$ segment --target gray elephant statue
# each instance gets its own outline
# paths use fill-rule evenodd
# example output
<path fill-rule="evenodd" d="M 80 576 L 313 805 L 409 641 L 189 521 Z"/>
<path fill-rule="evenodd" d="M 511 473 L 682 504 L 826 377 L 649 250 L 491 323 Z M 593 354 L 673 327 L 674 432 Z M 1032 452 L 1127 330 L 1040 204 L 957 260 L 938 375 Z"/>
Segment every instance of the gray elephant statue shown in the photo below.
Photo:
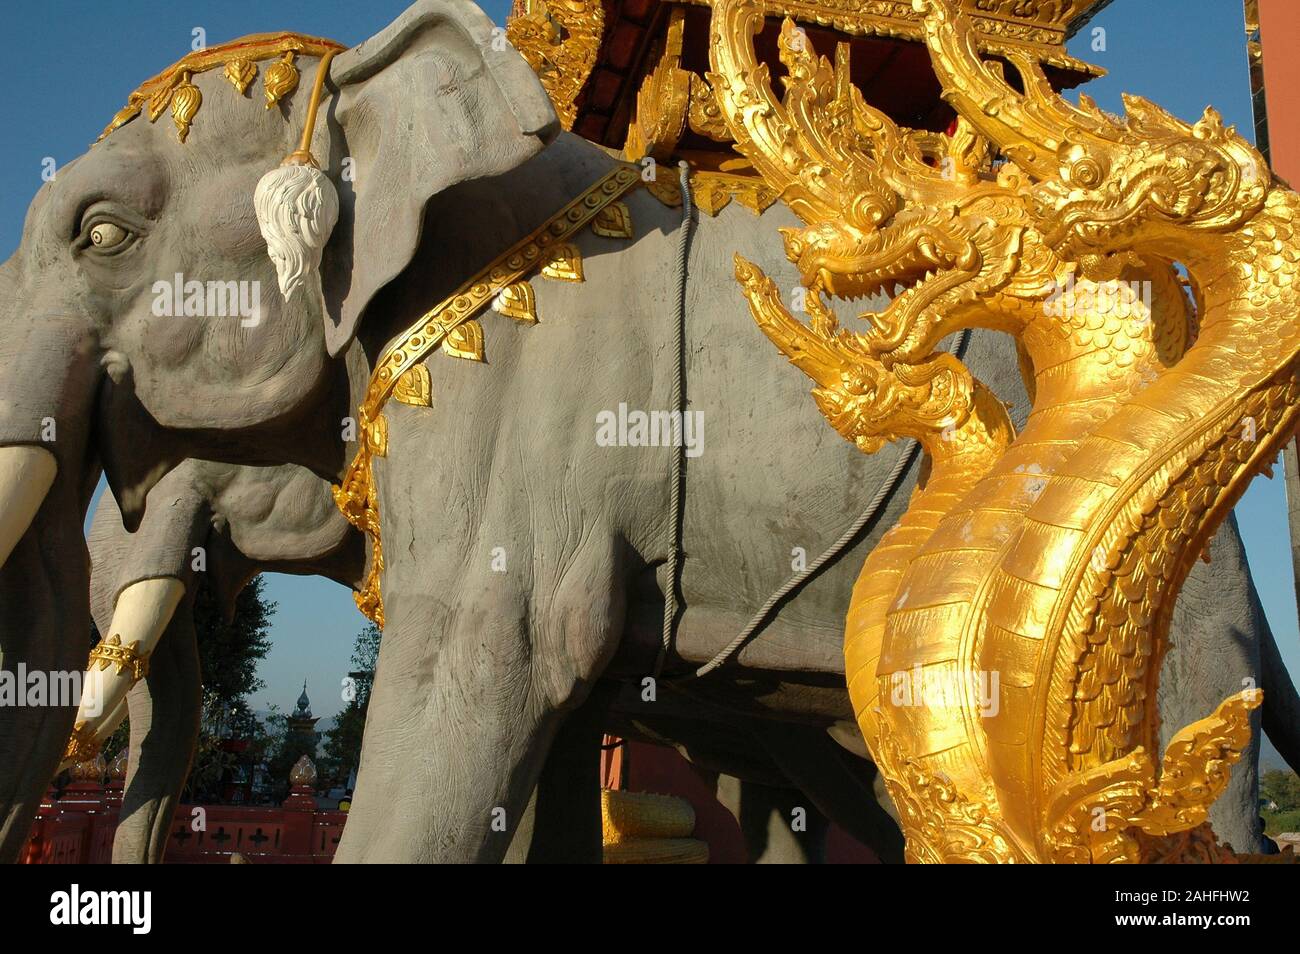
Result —
<path fill-rule="evenodd" d="M 419 0 L 378 35 L 332 58 L 318 122 L 308 129 L 308 92 L 327 47 L 306 45 L 294 94 L 265 49 L 268 109 L 217 71 L 177 67 L 140 90 L 86 155 L 64 167 L 34 200 L 19 250 L 0 272 L 12 332 L 0 338 L 0 645 L 5 669 L 79 669 L 89 585 L 81 523 L 101 467 L 130 529 L 139 526 L 158 480 L 187 457 L 258 466 L 295 464 L 337 482 L 360 451 L 373 471 L 372 530 L 382 523 L 382 551 L 369 559 L 386 623 L 352 811 L 337 854 L 338 861 L 494 861 L 502 859 L 554 742 L 569 727 L 603 725 L 624 735 L 677 743 L 709 767 L 743 777 L 746 756 L 775 762 L 807 792 L 836 750 L 869 792 L 860 759 L 831 739 L 850 721 L 841 644 L 847 595 L 868 551 L 903 511 L 915 477 L 898 447 L 867 457 L 826 429 L 798 371 L 778 360 L 752 325 L 731 273 L 737 251 L 791 289 L 798 282 L 775 230 L 797 220 L 779 204 L 756 218 L 737 202 L 697 221 L 671 187 L 675 171 L 643 167 L 609 219 L 577 227 L 628 167 L 560 126 L 539 80 L 469 0 Z M 311 255 L 268 247 L 253 201 L 261 179 L 297 147 L 303 131 L 338 202 L 337 223 Z M 75 716 L 70 705 L 38 717 L 20 710 L 0 724 L 1 853 L 16 852 L 41 791 L 28 780 L 54 770 Z M 860 532 L 772 609 L 764 627 L 703 678 L 690 676 L 720 654 L 792 573 L 792 554 L 820 555 L 860 522 Z M 1015 350 L 996 334 L 975 335 L 964 359 L 1007 402 L 1023 392 Z M 291 293 L 261 295 L 258 309 L 215 315 L 184 287 L 278 288 Z M 317 234 L 327 202 L 319 188 L 282 209 L 303 242 Z M 1206 713 L 1223 698 L 1199 672 L 1177 695 Z M 375 418 L 356 420 L 373 376 L 376 389 L 405 390 Z M 1221 603 L 1249 606 L 1249 579 L 1215 574 Z M 1255 678 L 1259 630 L 1226 681 Z M 652 435 L 643 425 L 684 409 L 677 429 Z M 537 806 L 566 793 L 542 782 Z M 520 276 L 497 291 L 493 275 Z M 1224 619 L 1213 640 L 1233 639 Z"/>
<path fill-rule="evenodd" d="M 201 681 L 192 612 L 199 574 L 205 575 L 220 607 L 229 616 L 239 591 L 260 571 L 319 575 L 357 589 L 365 563 L 360 537 L 337 511 L 329 485 L 299 466 L 248 467 L 188 459 L 151 490 L 145 518 L 135 533 L 127 532 L 113 496 L 102 496 L 87 539 L 91 562 L 91 610 L 99 630 L 151 653 L 149 671 L 133 685 L 129 673 L 111 667 L 100 674 L 91 697 L 100 714 L 86 723 L 74 722 L 74 733 L 96 750 L 130 710 L 131 724 L 127 779 L 113 853 L 114 863 L 161 863 L 178 798 L 190 766 L 199 724 Z M 571 858 L 591 820 L 575 812 L 574 783 L 596 764 L 600 729 L 573 718 L 553 747 L 539 785 L 565 794 L 543 800 L 542 812 L 516 840 L 511 853 L 521 860 L 544 862 Z M 863 800 L 863 791 L 851 784 L 847 790 L 824 794 L 847 826 L 887 860 L 898 860 L 902 842 L 872 798 Z M 167 591 L 135 588 L 137 584 L 174 580 L 184 591 L 178 601 L 157 607 L 146 605 Z M 755 753 L 761 777 L 797 797 L 782 770 Z M 149 619 L 153 636 L 122 630 L 122 619 Z M 833 785 L 840 752 L 813 787 L 821 793 Z M 812 732 L 811 746 L 827 746 L 824 734 Z"/>
<path fill-rule="evenodd" d="M 121 619 L 151 619 L 154 647 L 146 674 L 132 686 L 129 673 L 109 667 L 92 695 L 99 717 L 73 730 L 96 749 L 130 710 L 130 736 L 127 779 L 113 853 L 114 862 L 160 863 L 173 813 L 190 766 L 199 727 L 202 679 L 192 611 L 200 575 L 204 576 L 222 613 L 231 616 L 238 593 L 260 571 L 320 575 L 356 589 L 365 566 L 362 540 L 336 509 L 328 483 L 297 466 L 247 467 L 187 459 L 150 491 L 148 512 L 136 533 L 127 533 L 115 500 L 108 493 L 102 496 L 87 537 L 91 562 L 91 611 L 101 634 L 139 645 L 140 632 L 122 629 Z M 179 601 L 150 611 L 141 605 L 161 590 L 136 588 L 143 581 L 173 581 L 184 589 Z"/>

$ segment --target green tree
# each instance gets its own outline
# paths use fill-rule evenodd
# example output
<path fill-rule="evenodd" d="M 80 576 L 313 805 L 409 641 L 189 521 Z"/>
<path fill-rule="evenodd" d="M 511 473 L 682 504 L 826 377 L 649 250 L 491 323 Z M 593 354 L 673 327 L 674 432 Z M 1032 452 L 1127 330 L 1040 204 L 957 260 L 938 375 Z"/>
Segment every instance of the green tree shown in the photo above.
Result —
<path fill-rule="evenodd" d="M 194 606 L 194 620 L 204 687 L 217 701 L 232 706 L 249 694 L 263 688 L 264 682 L 256 676 L 257 663 L 265 657 L 271 648 L 269 624 L 277 605 L 264 599 L 264 581 L 259 574 L 236 597 L 233 618 L 227 623 L 205 575 L 201 575 Z"/>
<path fill-rule="evenodd" d="M 332 726 L 325 734 L 324 754 L 321 760 L 321 777 L 331 785 L 342 786 L 359 763 L 361 744 L 382 634 L 375 624 L 369 624 L 357 635 L 351 660 L 352 670 L 344 687 L 346 706 L 335 718 Z"/>
<path fill-rule="evenodd" d="M 1275 812 L 1288 812 L 1300 810 L 1300 778 L 1295 773 L 1284 770 L 1271 770 L 1262 774 L 1260 781 L 1260 796 L 1265 808 Z M 1269 808 L 1270 803 L 1276 804 L 1276 808 Z"/>

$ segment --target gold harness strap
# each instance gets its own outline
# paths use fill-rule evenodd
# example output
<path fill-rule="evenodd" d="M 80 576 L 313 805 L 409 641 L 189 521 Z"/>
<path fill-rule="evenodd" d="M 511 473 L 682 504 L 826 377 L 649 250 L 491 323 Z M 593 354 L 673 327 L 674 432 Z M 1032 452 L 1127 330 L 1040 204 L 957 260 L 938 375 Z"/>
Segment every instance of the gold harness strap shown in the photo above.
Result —
<path fill-rule="evenodd" d="M 381 357 L 371 377 L 358 414 L 358 451 L 339 484 L 333 490 L 335 502 L 349 522 L 372 538 L 372 561 L 362 588 L 354 597 L 360 611 L 382 628 L 384 620 L 380 583 L 383 566 L 380 521 L 372 464 L 374 457 L 387 456 L 387 423 L 381 411 L 403 375 L 443 344 L 450 334 L 480 313 L 501 291 L 547 262 L 547 251 L 577 232 L 601 211 L 641 181 L 638 168 L 622 164 L 594 184 L 420 318 L 403 332 L 395 345 Z"/>

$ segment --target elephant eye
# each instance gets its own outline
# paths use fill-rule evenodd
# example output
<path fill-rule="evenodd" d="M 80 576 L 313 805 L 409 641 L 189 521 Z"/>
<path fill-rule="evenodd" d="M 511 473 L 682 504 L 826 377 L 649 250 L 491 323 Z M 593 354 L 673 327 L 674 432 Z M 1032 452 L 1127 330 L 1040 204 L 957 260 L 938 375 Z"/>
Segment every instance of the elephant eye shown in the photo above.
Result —
<path fill-rule="evenodd" d="M 95 247 L 106 250 L 116 247 L 125 241 L 129 236 L 128 231 L 112 222 L 102 221 L 93 226 L 89 232 L 90 244 Z"/>
<path fill-rule="evenodd" d="M 148 223 L 129 211 L 114 204 L 103 202 L 85 212 L 78 227 L 74 245 L 78 249 L 102 256 L 116 255 L 132 247 L 136 239 L 146 231 Z"/>

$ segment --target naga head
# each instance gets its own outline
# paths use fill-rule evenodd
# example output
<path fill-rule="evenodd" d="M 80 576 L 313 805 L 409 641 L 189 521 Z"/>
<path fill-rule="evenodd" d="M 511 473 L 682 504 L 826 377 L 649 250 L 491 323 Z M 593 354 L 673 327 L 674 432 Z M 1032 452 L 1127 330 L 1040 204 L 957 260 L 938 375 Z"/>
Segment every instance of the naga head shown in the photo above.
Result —
<path fill-rule="evenodd" d="M 812 393 L 817 406 L 835 430 L 865 453 L 874 453 L 888 441 L 910 436 L 933 448 L 933 442 L 964 424 L 970 413 L 976 384 L 969 371 L 955 355 L 940 351 L 914 364 L 901 361 L 887 366 L 867 353 L 860 336 L 843 329 L 812 330 L 794 317 L 784 308 L 774 281 L 740 255 L 735 256 L 736 276 L 746 294 L 752 315 L 762 331 L 793 363 L 817 384 Z"/>
<path fill-rule="evenodd" d="M 1187 247 L 1189 230 L 1220 231 L 1232 229 L 1260 209 L 1272 179 L 1264 159 L 1210 108 L 1192 125 L 1139 97 L 1124 96 L 1125 117 L 1107 114 L 1085 95 L 1075 107 L 1053 90 L 1037 62 L 1023 53 L 1006 54 L 1022 79 L 1023 93 L 1010 86 L 996 65 L 980 60 L 971 23 L 952 0 L 913 0 L 914 9 L 923 14 L 926 40 L 945 100 L 968 122 L 1029 175 L 1028 208 L 1035 229 L 1059 257 L 1070 259 L 1138 250 L 1174 257 Z"/>
<path fill-rule="evenodd" d="M 787 70 L 782 100 L 773 93 L 766 64 L 757 63 L 752 40 L 763 24 L 763 8 L 754 0 L 718 0 L 714 4 L 709 79 L 737 148 L 807 225 L 784 231 L 787 254 L 812 292 L 853 299 L 890 291 L 893 299 L 882 313 L 864 315 L 871 327 L 861 338 L 866 351 L 888 362 L 922 360 L 945 334 L 962 324 L 956 314 L 1038 271 L 1026 292 L 1043 295 L 1051 288 L 1055 263 L 1042 256 L 1022 261 L 1027 217 L 1015 167 L 1007 167 L 995 179 L 983 171 L 989 155 L 987 140 L 962 119 L 951 136 L 930 136 L 901 128 L 867 102 L 849 80 L 848 45 L 839 44 L 835 64 L 813 52 L 805 34 L 787 18 L 780 34 L 779 55 Z"/>

